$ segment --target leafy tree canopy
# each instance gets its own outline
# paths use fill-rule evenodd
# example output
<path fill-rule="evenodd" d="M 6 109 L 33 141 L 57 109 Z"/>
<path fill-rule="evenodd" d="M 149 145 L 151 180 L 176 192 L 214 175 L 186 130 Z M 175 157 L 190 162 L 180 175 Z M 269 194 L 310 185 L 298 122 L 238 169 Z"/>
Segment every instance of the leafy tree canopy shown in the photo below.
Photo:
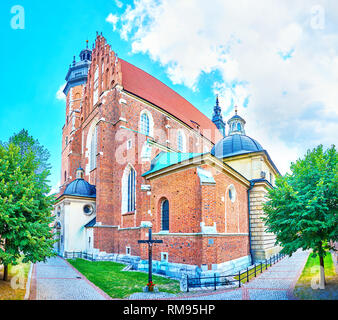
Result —
<path fill-rule="evenodd" d="M 276 188 L 269 190 L 268 199 L 264 206 L 264 210 L 267 216 L 265 220 L 267 231 L 274 233 L 276 236 L 276 240 L 283 248 L 282 252 L 290 255 L 300 248 L 305 249 L 312 249 L 314 254 L 318 254 L 321 258 L 325 256 L 325 251 L 332 248 L 329 241 L 338 241 L 338 217 L 337 213 L 338 203 L 338 156 L 334 145 L 324 152 L 322 144 L 311 151 L 309 150 L 303 159 L 296 160 L 296 163 L 291 164 L 291 174 L 287 174 L 276 179 Z"/>
<path fill-rule="evenodd" d="M 41 172 L 41 159 L 37 158 L 35 152 L 28 147 L 24 154 L 22 152 L 23 149 L 13 143 L 7 143 L 0 146 L 0 264 L 5 265 L 4 279 L 6 280 L 7 266 L 11 264 L 15 265 L 19 257 L 23 256 L 23 262 L 29 262 L 45 261 L 46 258 L 53 255 L 53 235 L 50 225 L 54 219 L 51 216 L 52 204 L 54 200 L 54 196 L 48 196 L 50 189 L 46 181 L 49 171 L 45 169 Z"/>
<path fill-rule="evenodd" d="M 35 155 L 35 159 L 38 163 L 38 166 L 36 170 L 37 173 L 41 173 L 45 170 L 50 170 L 51 166 L 48 161 L 49 161 L 50 155 L 49 151 L 43 146 L 39 142 L 38 140 L 29 135 L 28 130 L 22 129 L 19 133 L 15 133 L 12 137 L 10 137 L 8 142 L 0 143 L 4 146 L 7 146 L 12 143 L 19 147 L 20 147 L 20 153 L 23 158 L 27 153 L 32 151 Z"/>

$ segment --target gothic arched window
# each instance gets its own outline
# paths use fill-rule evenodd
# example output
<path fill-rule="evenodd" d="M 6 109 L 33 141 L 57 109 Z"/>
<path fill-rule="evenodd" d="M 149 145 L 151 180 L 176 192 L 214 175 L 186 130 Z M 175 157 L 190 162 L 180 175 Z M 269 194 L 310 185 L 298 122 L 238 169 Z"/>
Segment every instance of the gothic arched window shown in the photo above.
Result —
<path fill-rule="evenodd" d="M 95 71 L 94 78 L 94 82 L 93 87 L 94 85 L 93 92 L 93 105 L 95 105 L 97 103 L 98 99 L 98 66 Z"/>
<path fill-rule="evenodd" d="M 141 114 L 141 133 L 145 134 L 145 135 L 149 136 L 150 130 L 150 123 L 148 114 L 145 112 Z"/>
<path fill-rule="evenodd" d="M 131 169 L 128 176 L 128 212 L 134 211 L 135 209 L 135 170 L 131 168 Z"/>
<path fill-rule="evenodd" d="M 169 231 L 169 201 L 166 199 L 162 201 L 161 209 L 162 223 L 162 230 L 165 231 Z"/>
<path fill-rule="evenodd" d="M 187 151 L 186 150 L 186 141 L 184 131 L 183 133 L 180 129 L 177 134 L 177 145 L 178 151 L 183 152 Z"/>
<path fill-rule="evenodd" d="M 136 189 L 136 173 L 134 169 L 129 165 L 128 165 L 125 170 L 122 179 L 122 213 L 125 213 L 135 211 Z"/>
<path fill-rule="evenodd" d="M 90 170 L 92 170 L 96 168 L 96 164 L 97 148 L 97 127 L 96 125 L 92 133 L 90 145 Z"/>
<path fill-rule="evenodd" d="M 232 203 L 234 203 L 236 199 L 236 190 L 234 186 L 232 185 L 230 185 L 228 191 L 229 199 L 230 199 Z"/>

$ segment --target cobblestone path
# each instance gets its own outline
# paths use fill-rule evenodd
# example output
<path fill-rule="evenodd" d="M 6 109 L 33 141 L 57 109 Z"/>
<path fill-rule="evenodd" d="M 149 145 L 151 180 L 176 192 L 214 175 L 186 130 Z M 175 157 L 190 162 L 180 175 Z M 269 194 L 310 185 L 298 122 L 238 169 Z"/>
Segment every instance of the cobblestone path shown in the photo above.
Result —
<path fill-rule="evenodd" d="M 180 299 L 187 300 L 265 300 L 292 300 L 296 299 L 293 294 L 294 287 L 301 273 L 309 255 L 309 251 L 303 251 L 299 250 L 291 257 L 286 257 L 259 275 L 255 279 L 251 279 L 249 283 L 243 285 L 239 288 L 231 290 L 221 291 L 221 289 L 209 294 L 193 294 L 178 298 Z"/>
<path fill-rule="evenodd" d="M 255 278 L 250 280 L 248 284 L 243 284 L 241 288 L 225 290 L 220 289 L 214 292 L 202 293 L 191 293 L 177 297 L 156 297 L 160 300 L 174 300 L 178 299 L 183 300 L 291 300 L 295 299 L 293 292 L 294 287 L 301 273 L 309 255 L 309 251 L 303 251 L 299 250 L 291 257 L 286 257 Z M 33 271 L 30 300 L 102 300 L 111 299 L 109 296 L 90 282 L 67 262 L 59 257 L 51 258 L 45 263 L 39 263 L 35 264 Z M 137 297 L 133 295 L 130 299 L 148 299 L 142 296 Z"/>
<path fill-rule="evenodd" d="M 41 262 L 34 265 L 31 288 L 30 300 L 106 300 L 111 298 L 90 282 L 81 274 L 67 262 L 63 259 L 59 257 L 54 257 L 49 259 L 48 259 L 46 263 Z"/>

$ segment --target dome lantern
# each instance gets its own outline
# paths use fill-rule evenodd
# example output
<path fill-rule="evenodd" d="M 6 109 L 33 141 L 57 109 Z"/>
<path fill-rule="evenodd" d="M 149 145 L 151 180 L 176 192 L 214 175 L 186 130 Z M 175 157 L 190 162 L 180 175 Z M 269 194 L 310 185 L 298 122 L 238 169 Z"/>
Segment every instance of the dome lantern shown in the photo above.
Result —
<path fill-rule="evenodd" d="M 86 49 L 85 49 L 81 51 L 80 56 L 81 61 L 91 61 L 92 59 L 92 52 L 88 47 L 88 40 L 86 40 Z"/>
<path fill-rule="evenodd" d="M 84 177 L 84 171 L 80 166 L 76 171 L 76 179 L 83 179 Z"/>
<path fill-rule="evenodd" d="M 262 146 L 255 140 L 245 135 L 244 125 L 246 124 L 246 121 L 237 114 L 237 107 L 235 107 L 235 115 L 227 122 L 229 125 L 229 135 L 225 137 L 221 140 L 215 144 L 211 151 L 212 155 L 220 159 L 226 158 L 227 157 L 250 153 L 264 150 Z"/>
<path fill-rule="evenodd" d="M 235 106 L 235 114 L 232 118 L 228 120 L 229 130 L 229 135 L 238 134 L 245 135 L 245 132 L 244 127 L 246 123 L 246 121 L 241 117 L 237 114 L 237 106 Z"/>

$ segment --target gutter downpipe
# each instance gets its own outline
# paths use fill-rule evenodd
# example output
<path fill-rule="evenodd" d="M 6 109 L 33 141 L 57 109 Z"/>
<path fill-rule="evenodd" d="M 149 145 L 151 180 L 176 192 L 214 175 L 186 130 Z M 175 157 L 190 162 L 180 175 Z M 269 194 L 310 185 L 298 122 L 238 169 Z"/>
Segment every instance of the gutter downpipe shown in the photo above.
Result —
<path fill-rule="evenodd" d="M 249 249 L 251 258 L 251 262 L 252 264 L 254 263 L 252 251 L 251 242 L 251 221 L 250 223 L 251 218 L 250 201 L 250 192 L 254 186 L 255 184 L 255 182 L 250 181 L 250 187 L 247 191 L 248 201 L 248 213 L 249 231 Z"/>

